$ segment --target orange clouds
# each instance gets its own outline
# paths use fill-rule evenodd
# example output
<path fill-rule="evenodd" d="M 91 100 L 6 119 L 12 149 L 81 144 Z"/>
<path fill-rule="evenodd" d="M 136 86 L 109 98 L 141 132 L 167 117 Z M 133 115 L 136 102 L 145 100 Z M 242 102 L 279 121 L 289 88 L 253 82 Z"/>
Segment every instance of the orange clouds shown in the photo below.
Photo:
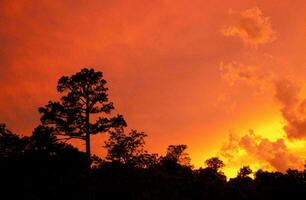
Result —
<path fill-rule="evenodd" d="M 243 163 L 252 165 L 257 168 L 261 168 L 273 170 L 285 171 L 289 168 L 294 168 L 303 169 L 306 157 L 303 148 L 296 148 L 299 141 L 306 141 L 306 99 L 300 96 L 302 88 L 297 82 L 287 78 L 283 78 L 274 71 L 270 71 L 270 73 L 265 73 L 261 67 L 257 66 L 248 66 L 235 62 L 226 64 L 222 63 L 220 65 L 220 69 L 224 79 L 232 84 L 238 84 L 245 85 L 250 84 L 253 86 L 260 88 L 265 87 L 270 89 L 264 91 L 261 95 L 265 93 L 274 94 L 275 101 L 279 104 L 281 116 L 284 120 L 283 130 L 285 135 L 279 136 L 274 141 L 260 135 L 256 134 L 252 131 L 248 134 L 240 136 L 231 134 L 227 143 L 222 148 L 220 153 L 227 161 L 226 163 L 231 166 L 233 163 Z M 271 132 L 270 135 L 275 134 Z"/>
<path fill-rule="evenodd" d="M 280 104 L 280 112 L 284 120 L 284 124 L 283 128 L 284 132 L 284 136 L 279 136 L 275 141 L 271 141 L 266 137 L 256 134 L 252 131 L 248 134 L 240 136 L 230 135 L 229 140 L 223 147 L 220 153 L 230 163 L 234 160 L 239 163 L 240 163 L 246 160 L 251 163 L 257 164 L 257 167 L 268 169 L 283 171 L 289 168 L 295 168 L 302 169 L 305 163 L 305 151 L 299 149 L 297 155 L 295 150 L 296 141 L 290 141 L 292 139 L 305 141 L 306 131 L 306 99 L 301 97 L 301 86 L 296 82 L 288 78 L 283 78 L 274 71 L 266 72 L 259 66 L 248 66 L 235 62 L 226 64 L 222 63 L 220 65 L 220 69 L 224 79 L 232 84 L 252 84 L 252 85 L 260 88 L 264 86 L 269 89 L 264 92 L 274 94 L 275 101 Z M 290 147 L 286 144 L 290 142 Z M 247 157 L 252 158 L 250 161 Z"/>
<path fill-rule="evenodd" d="M 265 17 L 262 13 L 262 12 L 258 7 L 254 7 L 241 12 L 235 21 L 232 25 L 230 25 L 223 30 L 223 34 L 227 36 L 237 36 L 241 38 L 246 44 L 254 45 L 255 46 L 268 43 L 273 41 L 276 38 L 275 33 L 271 26 L 271 23 L 269 17 Z"/>
<path fill-rule="evenodd" d="M 222 77 L 232 85 L 233 85 L 238 81 L 244 81 L 248 83 L 261 83 L 265 81 L 269 78 L 270 74 L 261 69 L 257 66 L 245 65 L 241 63 L 235 62 L 225 63 L 221 62 L 219 66 L 220 66 L 220 70 Z"/>
<path fill-rule="evenodd" d="M 240 162 L 244 162 L 245 157 L 242 155 L 246 156 L 249 157 L 248 161 L 251 165 L 255 163 L 262 162 L 261 167 L 275 169 L 273 170 L 285 171 L 289 168 L 297 168 L 302 169 L 304 164 L 304 160 L 300 157 L 296 155 L 288 149 L 284 139 L 277 139 L 276 141 L 272 141 L 266 138 L 256 135 L 252 130 L 248 133 L 240 137 L 231 135 L 227 144 L 223 146 L 221 150 L 221 154 L 225 159 L 229 159 L 229 163 L 233 159 L 241 159 Z M 236 152 L 243 150 L 244 154 L 239 156 Z"/>
<path fill-rule="evenodd" d="M 281 111 L 282 115 L 286 121 L 284 128 L 285 132 L 286 132 L 289 139 L 306 139 L 306 99 L 299 96 L 301 91 L 301 87 L 296 83 L 287 79 L 283 79 L 276 82 L 275 87 L 276 85 L 276 92 L 275 96 L 282 106 Z"/>
<path fill-rule="evenodd" d="M 286 51 L 286 62 L 283 56 L 275 57 L 274 51 L 269 44 L 276 39 L 276 32 L 281 33 L 284 20 L 278 22 L 280 26 L 274 30 L 275 26 L 272 27 L 270 17 L 266 17 L 258 6 L 243 11 L 236 15 L 233 22 L 222 30 L 223 36 L 235 36 L 241 39 L 249 47 L 257 47 L 255 48 L 244 48 L 244 52 L 228 60 L 238 60 L 240 61 L 221 62 L 219 66 L 222 78 L 228 82 L 232 89 L 226 93 L 233 95 L 232 98 L 238 98 L 232 94 L 238 93 L 241 88 L 245 88 L 245 94 L 249 94 L 253 92 L 254 88 L 262 91 L 255 98 L 265 98 L 267 102 L 272 98 L 278 107 L 279 112 L 283 120 L 278 123 L 282 129 L 281 134 L 277 133 L 277 129 L 268 132 L 256 134 L 252 131 L 247 134 L 231 134 L 229 139 L 223 147 L 220 153 L 227 162 L 228 167 L 234 169 L 241 167 L 241 164 L 249 164 L 256 169 L 260 168 L 284 171 L 289 168 L 294 168 L 303 169 L 306 158 L 305 146 L 306 126 L 306 100 L 302 95 L 302 88 L 297 77 L 301 77 L 299 73 L 304 74 L 301 70 L 294 71 L 300 68 L 295 62 L 290 63 L 288 58 L 292 58 L 300 51 L 288 52 L 283 49 L 279 51 Z M 284 41 L 280 37 L 274 43 L 280 47 L 284 45 Z M 273 18 L 273 24 L 279 19 Z M 296 40 L 295 35 L 290 36 Z M 283 33 L 278 35 L 284 37 Z M 305 41 L 300 38 L 300 42 Z M 254 110 L 250 108 L 250 113 Z M 297 32 L 302 29 L 296 29 Z"/>
<path fill-rule="evenodd" d="M 280 113 L 283 119 L 283 135 L 279 135 L 276 139 L 268 139 L 270 135 L 274 135 L 273 131 L 267 136 L 256 134 L 251 130 L 250 133 L 239 136 L 231 134 L 229 140 L 223 147 L 220 153 L 228 161 L 227 164 L 233 167 L 234 163 L 241 163 L 250 164 L 259 168 L 284 171 L 289 168 L 297 168 L 302 169 L 305 162 L 305 151 L 297 147 L 298 141 L 305 141 L 306 131 L 306 100 L 300 96 L 301 92 L 301 86 L 292 78 L 283 78 L 288 76 L 289 66 L 283 66 L 278 63 L 270 63 L 265 60 L 266 53 L 263 54 L 258 48 L 248 48 L 246 54 L 257 58 L 256 64 L 244 64 L 245 62 L 250 63 L 250 59 L 242 59 L 238 62 L 234 61 L 225 63 L 221 62 L 219 66 L 222 78 L 228 82 L 231 86 L 235 85 L 237 90 L 243 87 L 248 88 L 248 94 L 252 91 L 250 86 L 259 90 L 262 92 L 257 97 L 265 96 L 267 98 L 273 98 L 280 108 Z M 262 11 L 257 7 L 242 11 L 236 18 L 236 21 L 222 31 L 225 36 L 236 36 L 242 39 L 248 45 L 257 47 L 260 45 L 267 44 L 275 40 L 276 36 L 275 32 L 272 28 L 270 18 L 263 15 Z"/>

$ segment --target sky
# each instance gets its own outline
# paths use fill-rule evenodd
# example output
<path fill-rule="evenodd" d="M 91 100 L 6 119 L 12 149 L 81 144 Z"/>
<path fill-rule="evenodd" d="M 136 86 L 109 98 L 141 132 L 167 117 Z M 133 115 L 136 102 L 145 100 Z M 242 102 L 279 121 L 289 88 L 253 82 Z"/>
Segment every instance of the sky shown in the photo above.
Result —
<path fill-rule="evenodd" d="M 73 74 L 85 67 L 90 67 L 103 72 L 109 88 L 110 100 L 114 102 L 115 107 L 114 114 L 123 114 L 128 124 L 128 129 L 136 129 L 147 133 L 146 144 L 149 151 L 164 154 L 169 144 L 187 144 L 189 154 L 195 167 L 205 167 L 204 162 L 208 157 L 219 156 L 226 164 L 225 173 L 229 176 L 234 176 L 239 168 L 249 164 L 253 170 L 260 169 L 285 171 L 288 167 L 302 169 L 306 159 L 306 90 L 305 86 L 306 74 L 306 12 L 306 3 L 302 0 L 227 0 L 222 1 L 206 0 L 101 0 L 44 0 L 40 1 L 22 0 L 0 0 L 0 122 L 5 122 L 10 130 L 23 135 L 30 135 L 32 131 L 39 123 L 38 107 L 46 105 L 49 100 L 57 100 L 56 85 L 60 76 Z M 103 156 L 102 146 L 107 134 L 93 138 L 93 152 Z M 82 149 L 85 145 L 78 144 Z"/>

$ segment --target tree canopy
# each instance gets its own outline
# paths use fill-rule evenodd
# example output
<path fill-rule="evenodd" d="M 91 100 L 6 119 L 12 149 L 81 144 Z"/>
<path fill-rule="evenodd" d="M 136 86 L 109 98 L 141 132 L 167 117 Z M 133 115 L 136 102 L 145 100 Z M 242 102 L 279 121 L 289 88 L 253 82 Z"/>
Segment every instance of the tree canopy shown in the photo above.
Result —
<path fill-rule="evenodd" d="M 105 146 L 104 146 L 107 150 L 107 154 L 106 159 L 112 161 L 117 161 L 123 164 L 126 164 L 134 166 L 143 167 L 147 167 L 157 162 L 157 154 L 152 154 L 148 153 L 148 151 L 144 149 L 145 141 L 144 139 L 147 135 L 143 132 L 139 132 L 135 130 L 132 130 L 127 134 L 124 133 L 123 129 L 121 130 L 117 130 L 110 133 L 109 139 L 105 142 Z"/>
<path fill-rule="evenodd" d="M 126 123 L 121 114 L 110 118 L 105 114 L 109 114 L 114 108 L 113 103 L 109 101 L 107 91 L 106 82 L 103 78 L 103 73 L 92 69 L 85 68 L 71 76 L 64 76 L 59 79 L 57 86 L 57 91 L 62 95 L 59 101 L 49 101 L 46 106 L 39 108 L 39 111 L 41 115 L 41 121 L 44 126 L 52 127 L 55 134 L 63 139 L 71 139 L 75 138 L 84 140 L 86 144 L 86 153 L 89 159 L 91 155 L 90 148 L 90 135 L 106 132 L 112 129 L 120 128 L 126 126 Z"/>

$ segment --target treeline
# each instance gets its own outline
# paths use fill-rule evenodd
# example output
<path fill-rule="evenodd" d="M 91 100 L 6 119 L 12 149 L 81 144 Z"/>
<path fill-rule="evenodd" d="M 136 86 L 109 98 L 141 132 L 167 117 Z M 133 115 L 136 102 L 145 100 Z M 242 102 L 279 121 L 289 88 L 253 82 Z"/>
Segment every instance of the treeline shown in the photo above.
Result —
<path fill-rule="evenodd" d="M 286 173 L 259 170 L 253 173 L 251 169 L 247 166 L 242 167 L 237 173 L 237 177 L 228 180 L 222 171 L 224 164 L 219 158 L 215 157 L 205 160 L 206 168 L 194 169 L 190 163 L 190 158 L 186 152 L 187 145 L 169 145 L 166 155 L 162 156 L 148 152 L 145 148 L 145 133 L 134 130 L 126 132 L 126 123 L 122 115 L 108 116 L 114 108 L 113 103 L 108 101 L 106 83 L 101 72 L 85 68 L 74 75 L 62 77 L 59 81 L 57 89 L 63 95 L 59 101 L 51 101 L 45 106 L 40 108 L 41 118 L 41 123 L 33 132 L 31 136 L 20 136 L 10 131 L 4 124 L 0 124 L 0 199 L 29 199 L 33 200 L 74 199 L 94 200 L 99 199 L 157 199 L 255 199 L 303 199 L 306 195 L 306 169 L 302 171 L 289 168 Z M 100 158 L 90 153 L 90 136 L 99 133 L 109 134 L 108 138 L 102 146 L 107 150 L 106 158 Z M 82 152 L 66 141 L 72 139 L 82 139 L 86 146 L 86 152 Z M 253 174 L 254 178 L 249 177 Z"/>

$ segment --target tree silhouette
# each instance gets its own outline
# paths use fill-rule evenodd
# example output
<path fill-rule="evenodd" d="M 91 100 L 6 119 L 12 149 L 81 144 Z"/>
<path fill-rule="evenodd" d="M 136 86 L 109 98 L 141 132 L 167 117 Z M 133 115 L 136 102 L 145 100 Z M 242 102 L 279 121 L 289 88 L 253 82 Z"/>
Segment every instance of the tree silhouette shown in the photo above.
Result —
<path fill-rule="evenodd" d="M 306 195 L 306 183 L 305 178 L 306 170 L 288 169 L 286 173 L 258 170 L 255 174 L 254 179 L 248 176 L 252 171 L 247 165 L 241 168 L 236 178 L 231 178 L 228 182 L 221 169 L 225 165 L 219 158 L 214 157 L 206 161 L 207 168 L 194 169 L 190 166 L 183 165 L 186 155 L 186 145 L 170 145 L 166 155 L 158 160 L 154 160 L 153 166 L 144 161 L 145 155 L 152 156 L 144 148 L 146 134 L 133 130 L 125 135 L 122 127 L 112 131 L 106 144 L 108 152 L 107 159 L 115 162 L 102 162 L 98 165 L 88 170 L 86 154 L 71 145 L 60 140 L 55 136 L 56 128 L 40 125 L 34 130 L 31 136 L 20 136 L 11 132 L 4 124 L 0 124 L 0 174 L 1 180 L 0 184 L 1 192 L 0 197 L 4 198 L 8 196 L 12 199 L 92 199 L 166 199 L 214 199 L 218 200 L 231 199 L 243 200 L 248 199 L 299 199 Z M 85 173 L 90 170 L 91 173 Z"/>
<path fill-rule="evenodd" d="M 18 140 L 18 136 L 14 134 L 9 130 L 6 127 L 6 125 L 1 123 L 0 126 L 0 151 L 3 156 L 7 153 L 14 151 L 16 151 L 10 148 L 15 145 L 13 144 L 16 143 Z"/>
<path fill-rule="evenodd" d="M 35 128 L 32 134 L 31 139 L 32 146 L 34 146 L 37 151 L 44 151 L 48 150 L 55 145 L 58 141 L 55 135 L 54 134 L 54 129 L 49 127 L 44 127 L 46 126 L 39 125 L 39 126 Z"/>
<path fill-rule="evenodd" d="M 0 123 L 0 156 L 4 157 L 8 157 L 12 155 L 14 155 L 23 154 L 25 149 L 26 149 L 26 146 L 28 138 L 26 137 L 21 138 L 16 134 L 7 129 L 6 125 L 2 123 Z"/>
<path fill-rule="evenodd" d="M 208 167 L 209 168 L 214 169 L 212 170 L 218 171 L 225 166 L 225 165 L 222 160 L 221 160 L 217 157 L 213 157 L 209 159 L 205 161 L 205 162 Z"/>
<path fill-rule="evenodd" d="M 185 166 L 191 166 L 190 163 L 191 160 L 188 154 L 188 153 L 185 152 L 187 148 L 187 145 L 183 144 L 179 144 L 181 145 L 169 145 L 167 149 L 167 153 L 165 157 L 164 156 L 164 160 L 166 160 Z"/>
<path fill-rule="evenodd" d="M 109 139 L 105 143 L 105 147 L 108 151 L 106 159 L 112 161 L 117 161 L 123 164 L 127 164 L 132 166 L 143 167 L 147 167 L 155 163 L 157 159 L 157 154 L 149 154 L 144 148 L 145 143 L 144 139 L 147 135 L 143 132 L 139 132 L 135 130 L 132 130 L 127 134 L 124 133 L 123 129 L 114 131 L 111 131 Z"/>
<path fill-rule="evenodd" d="M 248 175 L 252 174 L 252 169 L 248 166 L 243 166 L 239 171 L 237 177 L 241 178 L 245 178 L 249 176 Z"/>
<path fill-rule="evenodd" d="M 79 72 L 71 76 L 64 76 L 58 80 L 57 91 L 62 95 L 60 101 L 55 102 L 51 101 L 44 107 L 38 108 L 41 115 L 41 121 L 43 125 L 52 127 L 56 135 L 60 136 L 61 139 L 72 139 L 74 138 L 84 140 L 86 145 L 86 156 L 87 154 L 89 165 L 91 153 L 90 150 L 90 135 L 108 131 L 113 128 L 119 128 L 127 125 L 121 115 L 109 118 L 105 116 L 100 116 L 103 114 L 109 114 L 114 108 L 113 103 L 109 101 L 107 91 L 106 82 L 103 78 L 102 72 L 96 71 L 93 69 L 84 68 Z"/>

